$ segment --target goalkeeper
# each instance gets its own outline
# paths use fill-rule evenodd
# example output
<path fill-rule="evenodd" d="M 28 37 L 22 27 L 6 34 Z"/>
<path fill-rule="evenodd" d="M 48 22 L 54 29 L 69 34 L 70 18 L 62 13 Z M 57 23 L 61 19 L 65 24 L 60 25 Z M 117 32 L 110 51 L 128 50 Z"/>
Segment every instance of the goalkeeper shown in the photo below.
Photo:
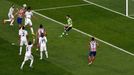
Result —
<path fill-rule="evenodd" d="M 73 24 L 72 26 L 72 20 L 70 16 L 71 15 L 66 15 L 67 23 L 64 27 L 64 32 L 59 36 L 62 37 L 65 35 L 68 35 L 68 33 L 72 28 Z"/>

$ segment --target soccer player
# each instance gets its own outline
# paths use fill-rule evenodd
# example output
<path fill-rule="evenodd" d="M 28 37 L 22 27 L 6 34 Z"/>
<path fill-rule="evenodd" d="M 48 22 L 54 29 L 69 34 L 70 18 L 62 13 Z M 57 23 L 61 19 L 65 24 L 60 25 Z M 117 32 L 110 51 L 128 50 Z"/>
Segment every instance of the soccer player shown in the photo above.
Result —
<path fill-rule="evenodd" d="M 96 42 L 94 37 L 92 37 L 90 43 L 89 47 L 90 46 L 89 50 L 90 48 L 89 52 L 88 61 L 88 65 L 92 64 L 94 62 L 96 54 L 96 49 L 98 45 L 98 43 Z"/>
<path fill-rule="evenodd" d="M 40 51 L 40 58 L 42 61 L 43 55 L 43 51 L 45 51 L 46 58 L 48 58 L 48 54 L 46 45 L 47 41 L 47 39 L 44 35 L 44 33 L 41 33 L 41 35 L 39 39 Z"/>
<path fill-rule="evenodd" d="M 14 5 L 12 5 L 9 10 L 8 15 L 9 19 L 4 19 L 4 23 L 9 22 L 10 22 L 10 26 L 13 26 L 14 20 L 14 14 L 13 16 L 15 8 Z"/>
<path fill-rule="evenodd" d="M 44 29 L 42 24 L 41 23 L 37 32 L 37 49 L 35 50 L 38 50 L 39 46 L 39 37 L 40 37 L 43 32 L 46 37 L 46 32 L 45 27 Z"/>
<path fill-rule="evenodd" d="M 23 69 L 23 67 L 26 61 L 31 60 L 31 62 L 29 66 L 30 67 L 32 68 L 32 63 L 33 65 L 34 58 L 32 54 L 31 50 L 33 46 L 32 42 L 30 41 L 29 41 L 27 46 L 26 47 L 26 51 L 24 59 L 24 61 L 23 61 L 21 66 L 20 69 Z"/>
<path fill-rule="evenodd" d="M 27 30 L 26 32 L 24 25 L 21 29 L 20 27 L 19 34 L 20 47 L 19 55 L 23 54 L 22 53 L 22 47 L 24 44 L 27 45 L 27 39 L 28 35 Z"/>
<path fill-rule="evenodd" d="M 64 27 L 64 32 L 62 33 L 60 37 L 63 37 L 64 35 L 68 35 L 68 32 L 72 29 L 73 23 L 72 25 L 72 20 L 70 16 L 71 15 L 66 15 L 67 23 Z"/>
<path fill-rule="evenodd" d="M 26 12 L 25 13 L 25 25 L 23 26 L 25 26 L 29 25 L 31 30 L 32 34 L 35 35 L 34 32 L 32 25 L 32 23 L 31 19 L 33 15 L 32 10 L 31 12 L 31 7 L 28 7 Z"/>
<path fill-rule="evenodd" d="M 23 4 L 23 8 L 22 6 L 15 15 L 19 16 L 17 18 L 17 22 L 19 26 L 20 29 L 22 26 L 22 22 L 24 15 L 26 11 L 26 4 Z"/>

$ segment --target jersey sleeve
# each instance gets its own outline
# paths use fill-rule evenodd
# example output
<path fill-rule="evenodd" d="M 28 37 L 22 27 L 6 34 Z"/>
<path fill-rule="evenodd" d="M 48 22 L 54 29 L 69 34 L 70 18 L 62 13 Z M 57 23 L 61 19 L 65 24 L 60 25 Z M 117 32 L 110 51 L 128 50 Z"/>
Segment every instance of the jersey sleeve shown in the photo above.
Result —
<path fill-rule="evenodd" d="M 32 17 L 33 15 L 33 13 L 31 12 Z"/>
<path fill-rule="evenodd" d="M 39 45 L 41 42 L 41 38 L 39 38 Z"/>
<path fill-rule="evenodd" d="M 19 29 L 19 35 L 21 35 L 21 31 Z"/>
<path fill-rule="evenodd" d="M 47 38 L 45 36 L 45 40 L 47 44 Z"/>
<path fill-rule="evenodd" d="M 26 35 L 28 35 L 28 32 L 26 30 Z"/>

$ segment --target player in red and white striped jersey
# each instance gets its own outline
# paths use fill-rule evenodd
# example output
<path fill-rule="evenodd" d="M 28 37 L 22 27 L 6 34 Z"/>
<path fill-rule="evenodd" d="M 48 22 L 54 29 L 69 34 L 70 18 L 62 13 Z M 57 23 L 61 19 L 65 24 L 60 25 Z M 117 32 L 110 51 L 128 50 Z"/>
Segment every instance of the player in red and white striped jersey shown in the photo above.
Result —
<path fill-rule="evenodd" d="M 96 49 L 98 45 L 98 44 L 95 40 L 95 38 L 91 38 L 91 40 L 89 45 L 90 49 L 89 47 L 90 50 L 89 50 L 88 63 L 89 65 L 93 63 L 95 59 L 96 53 Z"/>

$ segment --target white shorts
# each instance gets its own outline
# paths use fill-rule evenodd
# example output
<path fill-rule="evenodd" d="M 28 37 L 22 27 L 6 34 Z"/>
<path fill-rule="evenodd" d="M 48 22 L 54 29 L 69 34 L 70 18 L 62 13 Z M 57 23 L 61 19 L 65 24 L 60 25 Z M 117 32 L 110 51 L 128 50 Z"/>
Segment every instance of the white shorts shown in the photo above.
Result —
<path fill-rule="evenodd" d="M 20 46 L 27 45 L 27 40 L 21 40 L 20 42 Z"/>
<path fill-rule="evenodd" d="M 46 45 L 42 46 L 40 46 L 40 51 L 47 51 Z"/>
<path fill-rule="evenodd" d="M 14 18 L 15 17 L 11 14 L 8 14 L 8 17 L 10 20 Z"/>
<path fill-rule="evenodd" d="M 32 26 L 32 22 L 31 19 L 26 18 L 25 21 L 25 27 L 27 25 Z"/>
<path fill-rule="evenodd" d="M 29 56 L 25 55 L 24 61 L 31 60 L 35 59 L 33 57 L 33 55 L 27 55 Z"/>

